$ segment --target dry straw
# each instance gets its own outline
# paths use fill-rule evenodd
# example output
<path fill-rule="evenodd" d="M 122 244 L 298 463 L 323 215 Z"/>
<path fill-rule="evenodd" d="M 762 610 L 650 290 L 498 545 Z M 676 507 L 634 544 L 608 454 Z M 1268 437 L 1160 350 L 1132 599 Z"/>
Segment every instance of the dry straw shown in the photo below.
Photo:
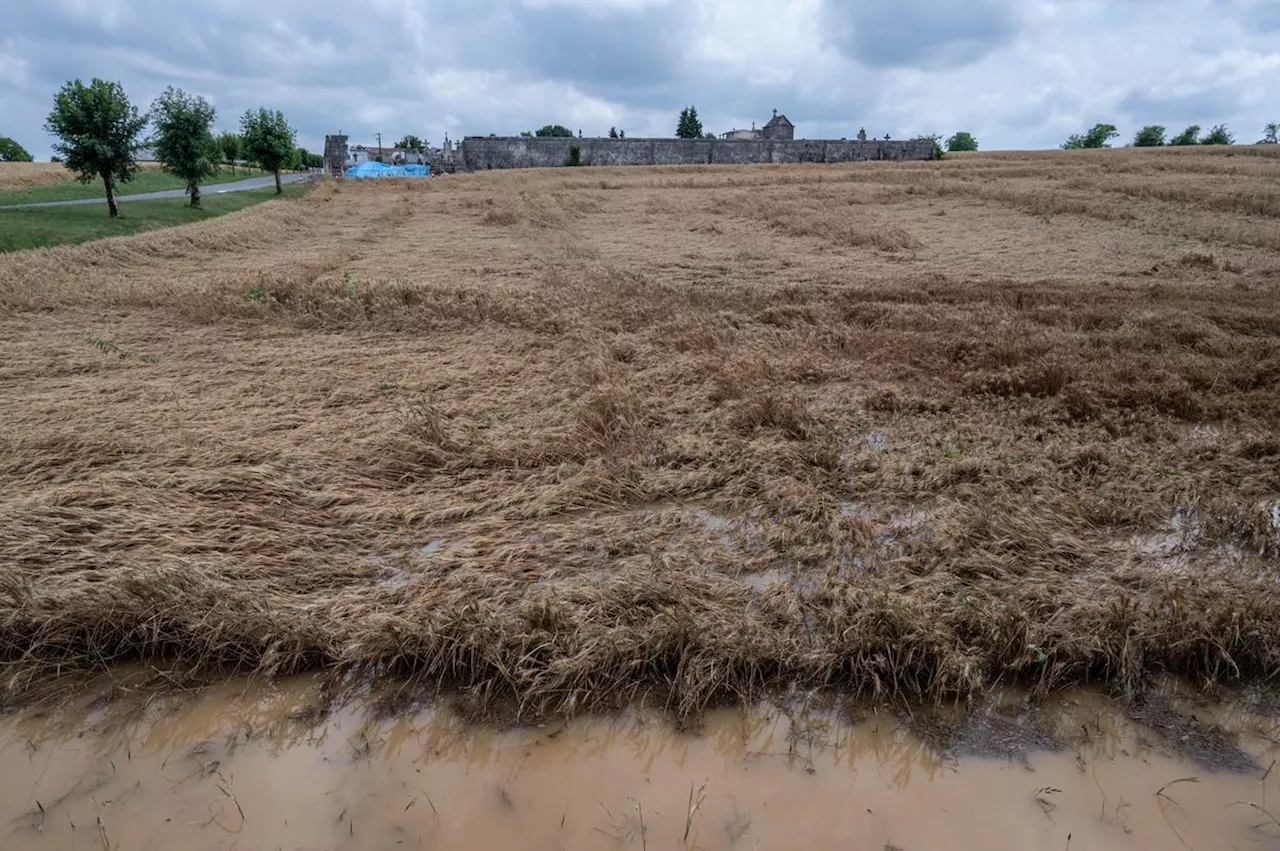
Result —
<path fill-rule="evenodd" d="M 961 699 L 1008 680 L 1048 690 L 1086 681 L 1133 687 L 1151 672 L 1173 671 L 1202 681 L 1269 681 L 1280 662 L 1280 236 L 1280 159 L 1247 147 L 1230 151 L 1128 151 L 956 157 L 936 163 L 793 167 L 550 170 L 449 177 L 426 185 L 326 186 L 300 201 L 277 201 L 198 225 L 86 245 L 0 256 L 0 657 L 8 698 L 28 697 L 52 675 L 140 658 L 176 669 L 284 674 L 323 667 L 461 689 L 478 711 L 511 704 L 525 713 L 574 713 L 652 697 L 680 713 L 794 684 L 908 699 Z"/>

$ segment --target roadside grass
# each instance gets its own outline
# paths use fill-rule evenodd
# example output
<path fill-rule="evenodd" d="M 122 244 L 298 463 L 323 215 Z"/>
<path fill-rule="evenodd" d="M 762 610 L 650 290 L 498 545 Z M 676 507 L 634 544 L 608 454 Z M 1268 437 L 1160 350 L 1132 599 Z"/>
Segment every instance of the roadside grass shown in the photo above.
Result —
<path fill-rule="evenodd" d="M 287 185 L 283 196 L 277 196 L 273 188 L 204 195 L 201 209 L 191 208 L 184 197 L 122 203 L 120 217 L 111 219 L 102 205 L 87 205 L 0 211 L 0 252 L 74 244 L 107 237 L 130 235 L 152 230 L 203 221 L 250 207 L 276 197 L 297 198 L 306 194 L 310 186 Z"/>
<path fill-rule="evenodd" d="M 20 189 L 0 189 L 0 206 L 102 198 L 105 204 L 105 192 L 101 179 L 86 184 L 73 179 L 62 182 L 47 184 Z M 120 196 L 186 188 L 184 182 L 159 168 L 145 168 L 138 173 L 132 181 L 119 185 L 118 192 Z M 214 177 L 201 184 L 203 186 L 242 180 L 270 175 L 260 169 L 238 166 L 233 169 L 226 166 Z"/>

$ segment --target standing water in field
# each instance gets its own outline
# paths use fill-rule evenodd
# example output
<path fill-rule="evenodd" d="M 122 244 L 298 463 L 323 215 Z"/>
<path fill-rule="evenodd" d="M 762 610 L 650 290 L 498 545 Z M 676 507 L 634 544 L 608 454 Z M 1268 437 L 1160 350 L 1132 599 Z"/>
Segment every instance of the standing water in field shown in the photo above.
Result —
<path fill-rule="evenodd" d="M 331 707 L 312 680 L 295 680 L 271 686 L 238 682 L 194 695 L 162 696 L 128 686 L 127 679 L 88 694 L 78 704 L 14 713 L 0 720 L 0 847 L 17 851 L 50 848 L 574 848 L 850 848 L 880 851 L 1191 848 L 1196 850 L 1280 848 L 1280 797 L 1266 705 L 1198 706 L 1171 687 L 1125 708 L 1095 693 L 1075 692 L 1031 709 L 1015 695 L 967 715 L 797 701 L 709 712 L 695 732 L 677 732 L 663 716 L 645 711 L 504 730 L 470 724 L 445 708 L 418 709 L 382 700 Z"/>

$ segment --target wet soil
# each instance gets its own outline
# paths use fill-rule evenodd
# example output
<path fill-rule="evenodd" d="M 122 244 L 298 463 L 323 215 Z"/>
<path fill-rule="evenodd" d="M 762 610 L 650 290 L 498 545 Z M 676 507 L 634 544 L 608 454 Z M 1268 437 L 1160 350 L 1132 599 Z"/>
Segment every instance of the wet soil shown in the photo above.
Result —
<path fill-rule="evenodd" d="M 410 847 L 640 849 L 898 848 L 902 851 L 1033 849 L 1278 848 L 1280 827 L 1266 815 L 1280 795 L 1275 772 L 1259 771 L 1280 753 L 1268 736 L 1273 724 L 1241 702 L 1201 708 L 1177 689 L 1149 693 L 1139 707 L 1081 690 L 1033 706 L 1023 695 L 1005 694 L 969 714 L 785 701 L 709 712 L 695 730 L 676 730 L 664 716 L 646 710 L 508 729 L 474 725 L 445 705 L 378 693 L 336 705 L 321 680 L 297 679 L 274 684 L 238 681 L 195 692 L 155 690 L 153 679 L 122 675 L 84 689 L 76 700 L 0 716 L 0 848 L 22 851 L 59 848 L 383 848 Z"/>

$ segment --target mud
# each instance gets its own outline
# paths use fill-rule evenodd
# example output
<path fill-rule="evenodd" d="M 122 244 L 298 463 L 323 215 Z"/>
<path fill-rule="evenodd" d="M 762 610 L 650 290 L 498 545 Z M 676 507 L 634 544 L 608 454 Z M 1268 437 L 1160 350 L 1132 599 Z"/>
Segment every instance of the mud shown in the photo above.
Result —
<path fill-rule="evenodd" d="M 1239 772 L 1248 772 L 1260 769 L 1257 761 L 1237 743 L 1237 737 L 1222 726 L 1201 719 L 1191 712 L 1180 711 L 1167 695 L 1157 693 L 1139 696 L 1128 710 L 1129 717 L 1158 735 L 1163 744 L 1185 759 L 1203 768 Z"/>
<path fill-rule="evenodd" d="M 336 707 L 320 682 L 300 678 L 275 685 L 235 682 L 199 692 L 156 692 L 155 678 L 122 674 L 84 690 L 76 702 L 0 717 L 0 848 L 20 850 L 64 848 L 600 848 L 829 848 L 984 851 L 1008 849 L 1276 848 L 1277 774 L 1250 767 L 1271 764 L 1280 749 L 1267 737 L 1274 724 L 1241 701 L 1192 710 L 1187 697 L 1175 690 L 1148 695 L 1141 707 L 1123 707 L 1096 693 L 1078 692 L 1038 705 L 1012 694 L 968 715 L 791 702 L 709 713 L 696 731 L 675 731 L 662 716 L 644 710 L 518 730 L 478 727 L 438 704 L 423 706 L 409 694 L 374 695 Z M 1207 763 L 1177 742 L 1188 736 L 1214 742 Z"/>

